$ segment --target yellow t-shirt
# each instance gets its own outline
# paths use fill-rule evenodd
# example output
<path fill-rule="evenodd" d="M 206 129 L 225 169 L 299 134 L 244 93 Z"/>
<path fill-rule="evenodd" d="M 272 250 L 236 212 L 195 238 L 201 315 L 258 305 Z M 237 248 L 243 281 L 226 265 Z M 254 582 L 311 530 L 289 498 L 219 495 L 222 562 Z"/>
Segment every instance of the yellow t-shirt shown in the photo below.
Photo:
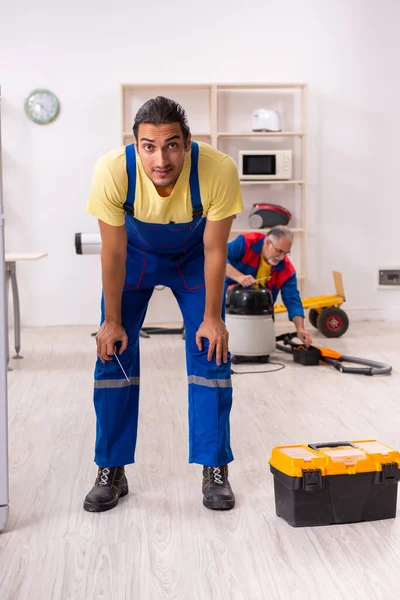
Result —
<path fill-rule="evenodd" d="M 272 266 L 261 256 L 259 265 L 255 279 L 258 280 L 262 278 L 269 278 L 271 275 L 272 270 Z M 258 283 L 258 285 L 263 287 L 267 287 L 267 285 L 268 279 L 264 279 Z"/>
<path fill-rule="evenodd" d="M 231 158 L 207 144 L 199 142 L 199 152 L 198 167 L 200 191 L 204 214 L 209 220 L 217 221 L 242 212 L 243 203 L 237 167 Z M 192 208 L 189 183 L 191 161 L 190 152 L 185 154 L 184 165 L 171 195 L 165 198 L 159 195 L 154 185 L 144 171 L 137 153 L 137 167 L 136 188 L 134 210 L 135 218 L 143 222 L 165 224 L 190 222 L 192 218 Z M 86 206 L 86 211 L 109 225 L 122 226 L 125 222 L 125 213 L 123 206 L 126 200 L 128 183 L 125 148 L 121 147 L 101 157 L 96 164 L 89 199 Z"/>

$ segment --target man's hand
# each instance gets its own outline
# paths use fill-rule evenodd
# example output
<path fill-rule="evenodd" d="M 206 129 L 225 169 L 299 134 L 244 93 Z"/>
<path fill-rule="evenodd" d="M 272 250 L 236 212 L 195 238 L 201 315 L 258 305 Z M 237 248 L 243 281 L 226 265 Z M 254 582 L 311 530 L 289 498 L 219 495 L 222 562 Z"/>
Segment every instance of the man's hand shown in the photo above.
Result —
<path fill-rule="evenodd" d="M 116 341 L 121 341 L 121 347 L 118 354 L 122 354 L 126 350 L 128 343 L 128 338 L 124 329 L 120 324 L 105 321 L 100 328 L 96 336 L 97 350 L 97 354 L 103 363 L 112 359 L 116 350 L 115 345 Z"/>
<path fill-rule="evenodd" d="M 224 322 L 221 318 L 205 318 L 196 333 L 196 343 L 199 350 L 202 351 L 202 338 L 209 339 L 208 360 L 211 361 L 215 350 L 216 356 L 216 365 L 221 366 L 221 357 L 224 363 L 228 363 L 228 341 L 229 335 Z"/>
<path fill-rule="evenodd" d="M 237 279 L 238 283 L 243 287 L 248 287 L 252 285 L 256 284 L 256 282 L 255 278 L 251 275 L 243 275 Z"/>
<path fill-rule="evenodd" d="M 297 330 L 297 336 L 308 348 L 312 343 L 312 337 L 310 333 L 305 329 L 304 328 L 300 328 L 298 329 Z"/>

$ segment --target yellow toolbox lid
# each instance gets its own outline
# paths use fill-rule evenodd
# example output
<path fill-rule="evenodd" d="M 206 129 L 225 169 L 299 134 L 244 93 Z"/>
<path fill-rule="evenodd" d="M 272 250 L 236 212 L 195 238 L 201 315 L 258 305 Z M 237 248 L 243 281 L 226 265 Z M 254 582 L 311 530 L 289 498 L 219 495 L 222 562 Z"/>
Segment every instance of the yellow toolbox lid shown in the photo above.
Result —
<path fill-rule="evenodd" d="M 361 440 L 363 441 L 341 442 L 288 446 L 281 446 L 273 448 L 269 464 L 280 472 L 292 477 L 302 477 L 303 470 L 319 469 L 322 476 L 347 474 L 352 475 L 359 473 L 382 471 L 382 464 L 395 463 L 400 467 L 400 453 L 386 445 L 375 440 Z"/>

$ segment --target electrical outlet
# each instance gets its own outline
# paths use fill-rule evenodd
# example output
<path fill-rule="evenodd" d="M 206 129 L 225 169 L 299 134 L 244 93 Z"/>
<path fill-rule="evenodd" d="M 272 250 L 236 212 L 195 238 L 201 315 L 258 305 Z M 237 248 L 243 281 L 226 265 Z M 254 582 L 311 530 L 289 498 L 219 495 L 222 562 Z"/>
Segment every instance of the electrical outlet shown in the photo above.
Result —
<path fill-rule="evenodd" d="M 400 286 L 400 269 L 380 269 L 379 272 L 379 285 L 388 286 Z"/>

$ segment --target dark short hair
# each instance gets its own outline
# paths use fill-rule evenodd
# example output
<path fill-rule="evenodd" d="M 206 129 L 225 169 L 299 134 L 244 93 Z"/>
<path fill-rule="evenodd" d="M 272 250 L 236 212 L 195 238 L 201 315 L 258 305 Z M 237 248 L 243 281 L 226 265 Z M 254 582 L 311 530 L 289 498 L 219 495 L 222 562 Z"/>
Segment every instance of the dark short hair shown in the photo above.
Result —
<path fill-rule="evenodd" d="M 138 140 L 138 132 L 140 124 L 149 123 L 147 124 L 158 125 L 179 122 L 185 143 L 190 135 L 190 130 L 187 119 L 186 113 L 182 106 L 175 101 L 162 96 L 158 96 L 149 100 L 141 106 L 136 115 L 133 127 L 133 132 L 137 142 Z"/>

